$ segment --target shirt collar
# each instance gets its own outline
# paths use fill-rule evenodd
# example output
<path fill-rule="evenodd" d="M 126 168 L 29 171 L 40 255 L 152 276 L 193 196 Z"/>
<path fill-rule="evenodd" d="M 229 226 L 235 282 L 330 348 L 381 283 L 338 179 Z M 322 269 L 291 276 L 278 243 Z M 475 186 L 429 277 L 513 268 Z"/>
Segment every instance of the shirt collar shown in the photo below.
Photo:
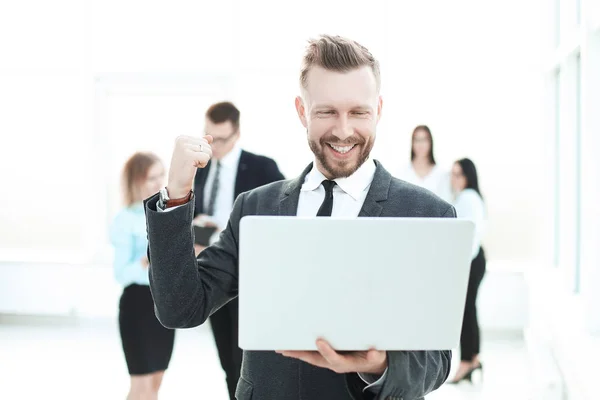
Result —
<path fill-rule="evenodd" d="M 372 182 L 376 170 L 376 166 L 373 160 L 369 157 L 351 176 L 344 178 L 338 178 L 334 180 L 339 188 L 349 195 L 355 200 L 359 199 L 361 194 Z M 319 188 L 323 180 L 328 179 L 314 166 L 306 176 L 301 191 L 313 191 Z"/>
<path fill-rule="evenodd" d="M 219 161 L 222 167 L 233 169 L 237 168 L 241 156 L 242 150 L 240 146 L 236 144 L 231 151 L 227 154 Z"/>

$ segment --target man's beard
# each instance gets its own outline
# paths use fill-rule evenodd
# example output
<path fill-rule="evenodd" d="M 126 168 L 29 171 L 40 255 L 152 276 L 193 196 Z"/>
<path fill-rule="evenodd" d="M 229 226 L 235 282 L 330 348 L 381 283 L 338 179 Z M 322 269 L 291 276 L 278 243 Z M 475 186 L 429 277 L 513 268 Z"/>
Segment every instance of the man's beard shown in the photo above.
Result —
<path fill-rule="evenodd" d="M 309 139 L 309 146 L 316 158 L 327 174 L 328 179 L 344 178 L 353 174 L 368 158 L 373 147 L 374 140 L 367 141 L 361 136 L 355 135 L 341 142 L 333 136 L 329 135 L 323 137 L 317 142 Z M 354 145 L 359 148 L 350 151 L 360 151 L 357 159 L 341 161 L 337 161 L 327 157 L 325 153 L 327 151 L 326 147 L 329 147 L 328 142 L 341 146 L 346 145 Z"/>

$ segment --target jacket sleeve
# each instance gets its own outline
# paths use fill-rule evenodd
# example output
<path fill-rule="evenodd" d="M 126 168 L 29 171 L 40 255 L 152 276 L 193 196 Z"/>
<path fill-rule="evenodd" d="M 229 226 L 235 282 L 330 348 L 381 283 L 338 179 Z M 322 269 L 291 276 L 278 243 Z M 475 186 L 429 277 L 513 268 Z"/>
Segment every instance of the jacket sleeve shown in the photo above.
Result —
<path fill-rule="evenodd" d="M 401 351 L 399 352 L 388 352 L 388 370 L 387 375 L 377 399 L 397 398 L 412 399 L 420 399 L 440 387 L 445 381 L 449 375 L 451 364 L 451 351 Z"/>
<path fill-rule="evenodd" d="M 188 203 L 173 210 L 166 212 L 157 209 L 158 196 L 154 196 L 147 201 L 145 206 L 149 246 L 148 251 L 150 261 L 149 280 L 157 317 L 162 324 L 169 328 L 187 328 L 201 325 L 209 316 L 238 295 L 238 236 L 244 196 L 240 195 L 236 201 L 226 228 L 221 234 L 219 241 L 205 250 L 196 258 L 194 252 L 194 236 L 192 226 L 194 211 L 194 197 Z"/>

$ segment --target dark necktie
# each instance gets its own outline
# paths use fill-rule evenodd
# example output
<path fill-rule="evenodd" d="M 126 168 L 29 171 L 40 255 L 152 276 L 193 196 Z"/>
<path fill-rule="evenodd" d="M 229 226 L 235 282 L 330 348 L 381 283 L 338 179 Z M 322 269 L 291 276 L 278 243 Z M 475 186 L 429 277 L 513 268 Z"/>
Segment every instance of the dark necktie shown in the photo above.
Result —
<path fill-rule="evenodd" d="M 207 215 L 212 216 L 214 215 L 216 198 L 218 193 L 219 187 L 219 181 L 220 169 L 221 165 L 219 160 L 216 163 L 216 170 L 211 189 L 208 207 L 207 210 Z"/>
<path fill-rule="evenodd" d="M 325 197 L 318 211 L 317 216 L 332 216 L 333 200 L 333 189 L 337 182 L 328 180 L 323 180 L 322 184 L 325 189 Z"/>

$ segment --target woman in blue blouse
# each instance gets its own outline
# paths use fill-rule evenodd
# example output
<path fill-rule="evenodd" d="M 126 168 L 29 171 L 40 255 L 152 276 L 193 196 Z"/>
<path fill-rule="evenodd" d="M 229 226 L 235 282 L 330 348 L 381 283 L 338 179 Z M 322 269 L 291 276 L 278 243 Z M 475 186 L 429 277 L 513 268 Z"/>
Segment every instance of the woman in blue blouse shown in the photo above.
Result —
<path fill-rule="evenodd" d="M 158 192 L 164 183 L 164 167 L 156 155 L 149 153 L 136 153 L 125 164 L 122 177 L 125 206 L 116 216 L 110 230 L 110 238 L 115 250 L 114 267 L 115 278 L 124 288 L 119 305 L 119 326 L 123 349 L 131 380 L 127 400 L 140 399 L 156 399 L 164 373 L 169 364 L 174 344 L 174 331 L 163 327 L 155 316 L 153 300 L 149 289 L 146 224 L 142 200 Z"/>

